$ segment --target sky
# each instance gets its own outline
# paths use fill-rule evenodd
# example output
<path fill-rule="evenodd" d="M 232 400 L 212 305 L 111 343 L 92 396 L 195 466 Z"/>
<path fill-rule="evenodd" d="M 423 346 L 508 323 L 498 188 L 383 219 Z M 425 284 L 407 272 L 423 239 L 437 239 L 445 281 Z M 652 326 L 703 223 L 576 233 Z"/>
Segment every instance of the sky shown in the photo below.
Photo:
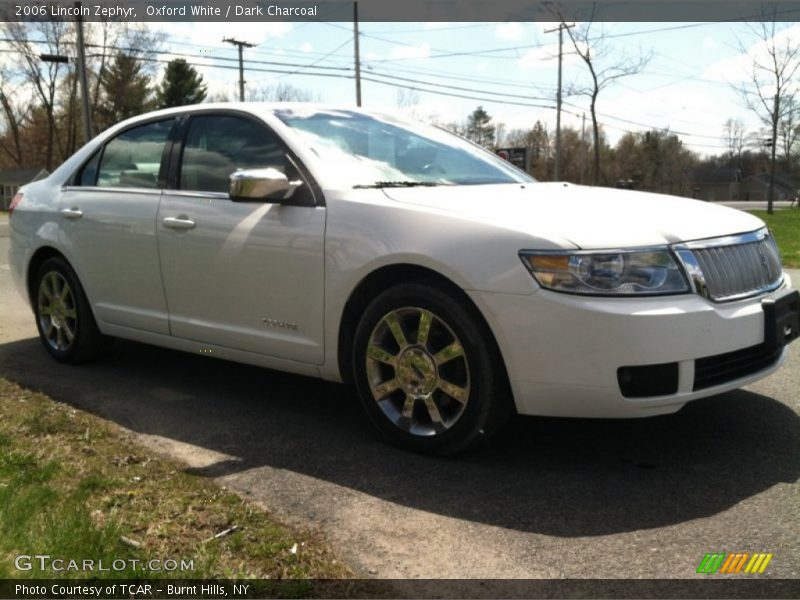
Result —
<path fill-rule="evenodd" d="M 554 23 L 360 23 L 362 76 L 394 84 L 362 81 L 362 106 L 382 110 L 398 110 L 398 84 L 417 88 L 413 115 L 445 122 L 462 121 L 480 104 L 506 129 L 529 128 L 539 119 L 555 129 L 557 75 L 558 33 L 545 33 Z M 607 34 L 607 45 L 611 47 L 610 63 L 623 54 L 631 57 L 653 53 L 643 72 L 623 79 L 600 93 L 597 106 L 600 120 L 612 144 L 627 131 L 668 128 L 681 136 L 687 146 L 701 154 L 716 154 L 725 151 L 723 132 L 725 120 L 738 117 L 753 133 L 761 127 L 757 117 L 745 107 L 734 86 L 750 75 L 750 61 L 739 45 L 754 54 L 761 51 L 748 23 L 595 23 L 595 31 Z M 169 36 L 165 47 L 175 53 L 198 54 L 206 59 L 187 57 L 190 62 L 235 66 L 236 62 L 215 60 L 237 58 L 236 48 L 221 41 L 224 36 L 258 44 L 244 53 L 247 59 L 324 67 L 329 74 L 352 75 L 353 63 L 353 36 L 351 23 L 293 23 L 151 23 Z M 310 76 L 299 67 L 249 63 L 247 67 L 285 69 L 292 74 L 245 72 L 248 88 L 287 83 L 313 93 L 324 102 L 339 105 L 355 104 L 355 84 L 351 78 Z M 588 71 L 564 35 L 563 89 L 586 83 Z M 198 66 L 212 92 L 221 91 L 237 94 L 238 70 Z M 588 100 L 584 95 L 565 96 L 562 124 L 580 128 L 584 112 L 589 126 Z M 800 39 L 800 24 L 779 24 L 780 35 Z M 504 104 L 491 98 L 535 106 Z M 482 99 L 458 98 L 458 94 Z"/>
<path fill-rule="evenodd" d="M 538 119 L 554 131 L 557 78 L 558 33 L 546 33 L 555 23 L 361 23 L 362 107 L 380 110 L 399 110 L 398 86 L 416 87 L 416 105 L 405 110 L 421 118 L 447 122 L 463 122 L 479 104 L 507 130 L 532 127 Z M 691 149 L 703 155 L 724 153 L 723 125 L 728 118 L 742 119 L 748 131 L 757 132 L 762 126 L 755 115 L 747 109 L 734 87 L 750 75 L 750 60 L 741 48 L 752 54 L 763 53 L 748 23 L 616 23 L 594 23 L 593 32 L 606 34 L 612 63 L 620 54 L 632 57 L 653 53 L 643 72 L 623 79 L 600 93 L 597 106 L 599 119 L 612 145 L 627 131 L 670 128 Z M 246 62 L 244 69 L 247 89 L 289 84 L 307 91 L 323 102 L 338 105 L 355 105 L 355 95 L 352 23 L 311 22 L 201 23 L 147 23 L 166 35 L 163 60 L 179 56 L 196 65 L 208 85 L 210 95 L 220 92 L 238 96 L 237 48 L 222 41 L 229 36 L 256 45 L 243 51 Z M 588 72 L 564 34 L 563 90 L 586 84 Z M 586 96 L 565 95 L 562 124 L 580 129 L 584 113 L 588 132 L 591 126 Z M 778 24 L 779 35 L 800 40 L 800 23 Z M 281 70 L 285 73 L 263 72 L 255 69 Z"/>

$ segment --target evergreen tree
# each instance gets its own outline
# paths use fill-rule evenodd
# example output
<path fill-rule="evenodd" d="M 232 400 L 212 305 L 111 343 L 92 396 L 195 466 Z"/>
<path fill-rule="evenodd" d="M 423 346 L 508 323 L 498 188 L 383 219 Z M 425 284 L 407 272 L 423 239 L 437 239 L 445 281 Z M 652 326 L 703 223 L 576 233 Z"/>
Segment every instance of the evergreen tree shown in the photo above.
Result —
<path fill-rule="evenodd" d="M 169 62 L 160 87 L 157 94 L 157 103 L 160 108 L 167 108 L 199 103 L 206 99 L 207 87 L 203 82 L 202 76 L 190 65 L 183 59 L 178 58 Z"/>
<path fill-rule="evenodd" d="M 100 127 L 104 129 L 120 121 L 146 112 L 152 108 L 151 91 L 148 86 L 148 77 L 143 71 L 142 63 L 135 57 L 120 53 L 115 56 L 113 61 L 104 72 L 100 82 L 102 91 L 101 101 L 97 109 L 97 115 Z"/>
<path fill-rule="evenodd" d="M 468 118 L 466 134 L 467 138 L 482 146 L 487 147 L 493 146 L 495 139 L 495 125 L 491 123 L 492 117 L 479 105 Z"/>

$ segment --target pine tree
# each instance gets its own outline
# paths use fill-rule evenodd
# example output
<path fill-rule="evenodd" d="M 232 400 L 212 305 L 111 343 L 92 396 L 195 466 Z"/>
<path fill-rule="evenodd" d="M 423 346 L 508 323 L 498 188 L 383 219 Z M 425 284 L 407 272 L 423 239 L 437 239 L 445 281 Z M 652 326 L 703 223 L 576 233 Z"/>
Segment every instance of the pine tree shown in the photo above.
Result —
<path fill-rule="evenodd" d="M 485 147 L 489 147 L 493 146 L 495 139 L 495 125 L 491 123 L 492 118 L 480 105 L 468 118 L 466 137 L 476 143 Z"/>
<path fill-rule="evenodd" d="M 135 57 L 119 53 L 104 73 L 101 80 L 102 97 L 97 110 L 99 125 L 104 129 L 120 121 L 146 112 L 152 108 L 151 91 L 148 86 L 148 77 L 143 71 L 142 63 Z"/>
<path fill-rule="evenodd" d="M 160 87 L 157 93 L 157 103 L 160 108 L 167 108 L 199 103 L 205 99 L 207 94 L 207 87 L 203 82 L 202 76 L 190 65 L 183 59 L 178 58 L 169 62 Z"/>

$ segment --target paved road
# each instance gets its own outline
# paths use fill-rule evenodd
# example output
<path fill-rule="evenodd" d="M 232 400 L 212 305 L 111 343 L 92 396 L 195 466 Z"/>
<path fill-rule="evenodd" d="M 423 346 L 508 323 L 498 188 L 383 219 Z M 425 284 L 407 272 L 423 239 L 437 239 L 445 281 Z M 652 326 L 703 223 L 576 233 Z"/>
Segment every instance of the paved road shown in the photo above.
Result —
<path fill-rule="evenodd" d="M 716 203 L 742 210 L 767 210 L 767 201 L 722 201 Z M 792 203 L 789 201 L 774 201 L 774 209 L 785 209 L 790 208 Z"/>
<path fill-rule="evenodd" d="M 713 551 L 766 551 L 776 554 L 766 575 L 800 578 L 800 504 L 797 484 L 800 473 L 800 346 L 780 372 L 748 388 L 689 405 L 679 414 L 645 420 L 607 421 L 523 418 L 493 447 L 450 459 L 425 458 L 397 450 L 376 439 L 350 388 L 324 382 L 121 341 L 107 358 L 89 366 L 67 367 L 50 361 L 35 339 L 31 315 L 11 287 L 6 262 L 7 239 L 0 239 L 0 375 L 139 432 L 145 442 L 187 461 L 191 471 L 215 478 L 289 521 L 319 528 L 344 559 L 366 574 L 387 577 L 620 577 L 691 577 L 704 554 Z"/>

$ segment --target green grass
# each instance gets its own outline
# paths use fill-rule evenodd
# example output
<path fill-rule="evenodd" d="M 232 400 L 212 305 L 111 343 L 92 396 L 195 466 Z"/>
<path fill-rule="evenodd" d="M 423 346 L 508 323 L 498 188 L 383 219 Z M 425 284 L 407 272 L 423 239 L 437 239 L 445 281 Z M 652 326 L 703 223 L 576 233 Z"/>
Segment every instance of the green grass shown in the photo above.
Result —
<path fill-rule="evenodd" d="M 333 579 L 353 577 L 353 573 L 313 534 L 283 525 L 264 512 L 207 479 L 184 472 L 183 466 L 138 446 L 131 434 L 105 421 L 0 379 L 0 574 L 0 578 L 100 577 L 127 578 L 143 577 L 300 579 L 301 595 L 314 594 L 302 579 Z M 136 559 L 143 562 L 153 558 L 194 560 L 194 570 L 160 575 L 135 569 L 92 572 L 58 572 L 36 567 L 27 571 L 17 571 L 13 560 L 19 555 L 43 554 L 66 559 L 92 559 L 110 565 L 114 559 Z M 214 539 L 214 535 L 235 526 L 233 534 Z"/>
<path fill-rule="evenodd" d="M 764 211 L 753 210 L 749 212 L 765 221 L 772 232 L 780 249 L 784 266 L 792 268 L 800 268 L 800 209 L 788 209 L 776 210 L 771 216 Z"/>

